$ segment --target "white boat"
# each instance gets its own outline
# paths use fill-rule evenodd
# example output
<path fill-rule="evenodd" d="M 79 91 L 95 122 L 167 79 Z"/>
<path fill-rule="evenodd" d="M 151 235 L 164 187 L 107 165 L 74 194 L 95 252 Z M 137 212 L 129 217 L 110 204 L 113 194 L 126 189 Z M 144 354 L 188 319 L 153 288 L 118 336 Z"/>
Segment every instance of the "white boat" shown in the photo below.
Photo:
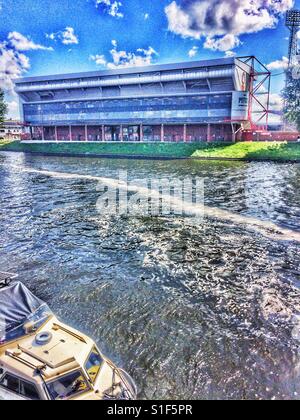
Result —
<path fill-rule="evenodd" d="M 119 368 L 102 353 L 92 339 L 80 332 L 60 322 L 45 303 L 31 293 L 23 283 L 17 281 L 11 274 L 1 273 L 0 278 L 0 399 L 11 400 L 132 400 L 136 399 L 137 393 L 136 385 L 130 376 L 123 370 Z"/>

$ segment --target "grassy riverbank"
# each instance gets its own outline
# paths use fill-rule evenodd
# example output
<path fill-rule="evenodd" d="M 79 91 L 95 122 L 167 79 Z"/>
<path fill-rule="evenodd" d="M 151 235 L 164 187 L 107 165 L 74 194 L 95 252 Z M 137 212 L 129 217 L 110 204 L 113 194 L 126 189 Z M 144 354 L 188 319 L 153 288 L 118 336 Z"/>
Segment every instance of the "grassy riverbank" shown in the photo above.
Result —
<path fill-rule="evenodd" d="M 193 143 L 189 144 L 179 143 L 90 143 L 27 143 L 0 141 L 0 151 L 14 151 L 34 153 L 62 155 L 101 156 L 143 157 L 152 158 L 189 158 L 212 159 L 268 160 L 291 161 L 300 161 L 300 143 L 296 143 L 276 142 L 272 143 L 268 142 L 238 143 L 234 144 L 230 143 Z"/>
<path fill-rule="evenodd" d="M 207 149 L 210 145 L 198 143 L 184 144 L 186 143 L 121 143 L 117 142 L 113 143 L 101 143 L 87 142 L 77 143 L 73 142 L 59 143 L 51 142 L 53 143 L 29 143 L 11 142 L 11 143 L 0 145 L 0 150 L 13 151 L 19 151 L 35 153 L 74 155 L 75 154 L 89 156 L 89 155 L 96 156 L 133 156 L 153 158 L 186 158 L 190 157 L 198 150 L 203 148 Z"/>
<path fill-rule="evenodd" d="M 260 159 L 283 160 L 300 160 L 300 143 L 274 142 L 242 142 L 228 145 L 216 146 L 212 145 L 211 147 L 200 149 L 193 153 L 193 157 L 200 158 L 210 158 L 241 159 Z"/>

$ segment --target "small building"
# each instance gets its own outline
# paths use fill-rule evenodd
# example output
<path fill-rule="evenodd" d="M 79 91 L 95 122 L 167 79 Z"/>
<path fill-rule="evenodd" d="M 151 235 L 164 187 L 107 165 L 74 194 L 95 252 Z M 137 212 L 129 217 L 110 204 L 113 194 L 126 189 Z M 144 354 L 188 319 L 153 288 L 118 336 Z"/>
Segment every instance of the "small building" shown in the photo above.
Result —
<path fill-rule="evenodd" d="M 26 138 L 26 133 L 25 124 L 21 122 L 12 120 L 8 120 L 3 123 L 5 124 L 0 125 L 0 139 L 11 140 L 20 140 L 24 139 L 24 135 Z"/>
<path fill-rule="evenodd" d="M 133 68 L 125 68 L 91 72 L 23 78 L 15 81 L 16 91 L 20 98 L 23 121 L 31 127 L 31 140 L 42 141 L 58 141 L 155 142 L 190 142 L 213 141 L 233 141 L 243 128 L 249 126 L 250 110 L 253 100 L 253 70 L 252 61 L 256 58 L 242 59 L 232 57 L 228 58 Z"/>

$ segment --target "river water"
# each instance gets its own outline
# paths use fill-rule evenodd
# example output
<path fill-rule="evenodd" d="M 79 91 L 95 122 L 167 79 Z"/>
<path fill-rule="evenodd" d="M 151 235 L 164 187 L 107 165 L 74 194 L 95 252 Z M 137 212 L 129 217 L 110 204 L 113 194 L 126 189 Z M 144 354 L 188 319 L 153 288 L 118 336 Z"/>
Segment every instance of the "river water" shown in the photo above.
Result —
<path fill-rule="evenodd" d="M 140 398 L 149 399 L 298 399 L 300 395 L 299 366 L 300 322 L 297 316 L 300 312 L 300 165 L 286 164 L 229 162 L 114 160 L 32 156 L 21 154 L 0 153 L 0 269 L 19 273 L 21 279 L 40 297 L 45 300 L 63 321 L 91 335 L 106 354 L 131 373 L 138 385 Z M 97 177 L 117 178 L 120 170 L 127 171 L 129 180 L 153 177 L 179 179 L 190 175 L 204 178 L 206 215 L 202 221 L 180 216 L 156 217 L 126 217 L 100 214 L 95 207 L 99 196 Z"/>

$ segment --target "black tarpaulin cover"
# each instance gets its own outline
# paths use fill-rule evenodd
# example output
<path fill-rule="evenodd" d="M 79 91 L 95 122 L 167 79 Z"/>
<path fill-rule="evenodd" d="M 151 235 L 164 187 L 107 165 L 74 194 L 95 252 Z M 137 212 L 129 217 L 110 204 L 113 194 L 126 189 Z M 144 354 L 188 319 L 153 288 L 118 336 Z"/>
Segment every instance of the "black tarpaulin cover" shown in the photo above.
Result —
<path fill-rule="evenodd" d="M 46 304 L 35 296 L 20 282 L 16 282 L 11 285 L 0 290 L 0 341 L 1 339 L 1 335 L 5 334 L 14 329 L 22 325 L 39 313 L 44 315 L 45 311 L 40 309 L 46 308 L 50 314 L 50 311 Z"/>

